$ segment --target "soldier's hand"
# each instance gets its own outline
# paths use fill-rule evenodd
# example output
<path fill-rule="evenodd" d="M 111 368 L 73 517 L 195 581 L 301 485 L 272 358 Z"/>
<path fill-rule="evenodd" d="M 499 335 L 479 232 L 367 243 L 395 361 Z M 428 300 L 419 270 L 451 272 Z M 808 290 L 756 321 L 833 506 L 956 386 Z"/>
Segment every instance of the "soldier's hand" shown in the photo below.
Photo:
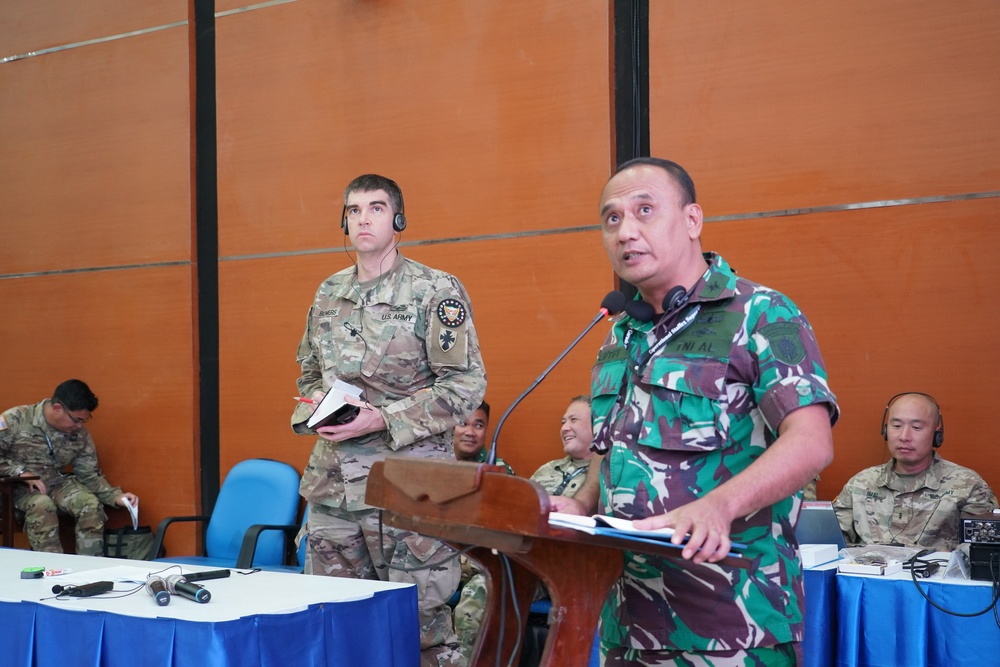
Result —
<path fill-rule="evenodd" d="M 47 487 L 41 479 L 26 480 L 25 483 L 30 490 L 37 493 L 46 494 L 47 492 Z M 20 474 L 21 477 L 30 476 L 35 476 L 31 472 L 25 471 Z"/>
<path fill-rule="evenodd" d="M 380 412 L 369 403 L 357 400 L 347 395 L 344 399 L 350 404 L 359 406 L 360 410 L 357 416 L 350 422 L 343 424 L 321 427 L 317 429 L 317 433 L 323 438 L 337 442 L 346 440 L 386 429 L 386 424 Z"/>
<path fill-rule="evenodd" d="M 651 529 L 667 527 L 674 528 L 676 532 L 670 541 L 674 544 L 684 543 L 682 556 L 696 563 L 710 562 L 714 563 L 726 557 L 730 551 L 731 543 L 729 535 L 731 522 L 709 494 L 664 514 L 635 521 L 633 525 L 639 529 Z"/>
<path fill-rule="evenodd" d="M 115 503 L 123 507 L 130 505 L 134 507 L 138 505 L 139 499 L 135 494 L 129 493 L 125 493 L 117 499 Z"/>

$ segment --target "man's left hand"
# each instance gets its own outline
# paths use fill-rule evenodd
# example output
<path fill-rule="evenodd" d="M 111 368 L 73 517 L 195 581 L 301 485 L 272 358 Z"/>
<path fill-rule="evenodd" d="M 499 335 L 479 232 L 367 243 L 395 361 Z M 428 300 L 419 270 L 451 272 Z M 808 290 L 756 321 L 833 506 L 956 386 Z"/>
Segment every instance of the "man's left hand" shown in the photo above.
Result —
<path fill-rule="evenodd" d="M 317 429 L 317 433 L 325 439 L 337 442 L 346 440 L 377 431 L 386 430 L 386 424 L 380 412 L 369 403 L 356 400 L 348 396 L 345 400 L 350 404 L 359 406 L 360 410 L 358 415 L 351 421 L 345 424 L 326 426 Z"/>
<path fill-rule="evenodd" d="M 123 507 L 130 505 L 135 508 L 138 505 L 139 499 L 135 494 L 131 493 L 125 493 L 116 499 L 116 504 Z"/>

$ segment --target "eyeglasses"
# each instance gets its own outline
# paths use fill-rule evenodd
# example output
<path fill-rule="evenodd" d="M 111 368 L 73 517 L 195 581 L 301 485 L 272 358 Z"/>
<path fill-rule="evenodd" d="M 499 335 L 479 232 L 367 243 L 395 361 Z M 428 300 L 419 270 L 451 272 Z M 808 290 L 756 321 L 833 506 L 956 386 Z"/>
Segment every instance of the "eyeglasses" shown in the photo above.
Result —
<path fill-rule="evenodd" d="M 58 401 L 55 402 L 61 406 L 66 415 L 71 419 L 74 424 L 78 425 L 82 425 L 92 420 L 93 415 L 89 415 L 84 418 L 79 418 L 72 415 L 69 410 L 65 405 Z"/>

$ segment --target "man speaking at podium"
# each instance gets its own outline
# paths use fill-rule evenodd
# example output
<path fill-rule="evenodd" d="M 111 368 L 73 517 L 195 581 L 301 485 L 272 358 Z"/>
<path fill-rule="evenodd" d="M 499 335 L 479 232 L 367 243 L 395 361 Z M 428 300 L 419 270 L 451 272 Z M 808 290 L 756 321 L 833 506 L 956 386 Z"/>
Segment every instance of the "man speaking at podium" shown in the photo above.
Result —
<path fill-rule="evenodd" d="M 839 415 L 814 335 L 805 317 L 786 296 L 736 275 L 721 256 L 701 251 L 702 214 L 690 176 L 678 164 L 655 158 L 640 158 L 623 164 L 606 184 L 599 203 L 604 246 L 616 274 L 638 288 L 638 297 L 617 320 L 598 354 L 592 377 L 594 448 L 599 454 L 575 500 L 552 499 L 557 510 L 639 519 L 638 528 L 674 527 L 676 544 L 689 534 L 680 560 L 626 552 L 625 571 L 609 594 L 600 622 L 601 650 L 605 665 L 795 665 L 800 661 L 804 606 L 802 574 L 793 534 L 803 486 L 833 459 L 831 426 Z M 716 564 L 729 553 L 732 541 L 746 544 L 747 570 Z"/>

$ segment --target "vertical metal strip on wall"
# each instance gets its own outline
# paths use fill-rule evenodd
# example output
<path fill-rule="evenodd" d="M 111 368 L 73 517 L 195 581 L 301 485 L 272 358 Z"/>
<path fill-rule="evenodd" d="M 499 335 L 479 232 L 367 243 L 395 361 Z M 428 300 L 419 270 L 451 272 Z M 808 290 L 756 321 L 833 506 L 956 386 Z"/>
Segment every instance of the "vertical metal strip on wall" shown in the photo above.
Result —
<path fill-rule="evenodd" d="M 220 484 L 220 433 L 218 223 L 215 19 L 215 0 L 194 0 L 193 43 L 194 65 L 194 120 L 195 272 L 197 303 L 197 319 L 195 325 L 197 334 L 198 416 L 201 512 L 210 515 L 218 495 Z"/>
<path fill-rule="evenodd" d="M 612 10 L 613 34 L 612 44 L 613 64 L 613 108 L 614 114 L 612 170 L 619 164 L 633 158 L 650 156 L 649 115 L 649 0 L 613 0 Z M 630 300 L 638 292 L 634 286 L 616 277 L 618 287 Z"/>

